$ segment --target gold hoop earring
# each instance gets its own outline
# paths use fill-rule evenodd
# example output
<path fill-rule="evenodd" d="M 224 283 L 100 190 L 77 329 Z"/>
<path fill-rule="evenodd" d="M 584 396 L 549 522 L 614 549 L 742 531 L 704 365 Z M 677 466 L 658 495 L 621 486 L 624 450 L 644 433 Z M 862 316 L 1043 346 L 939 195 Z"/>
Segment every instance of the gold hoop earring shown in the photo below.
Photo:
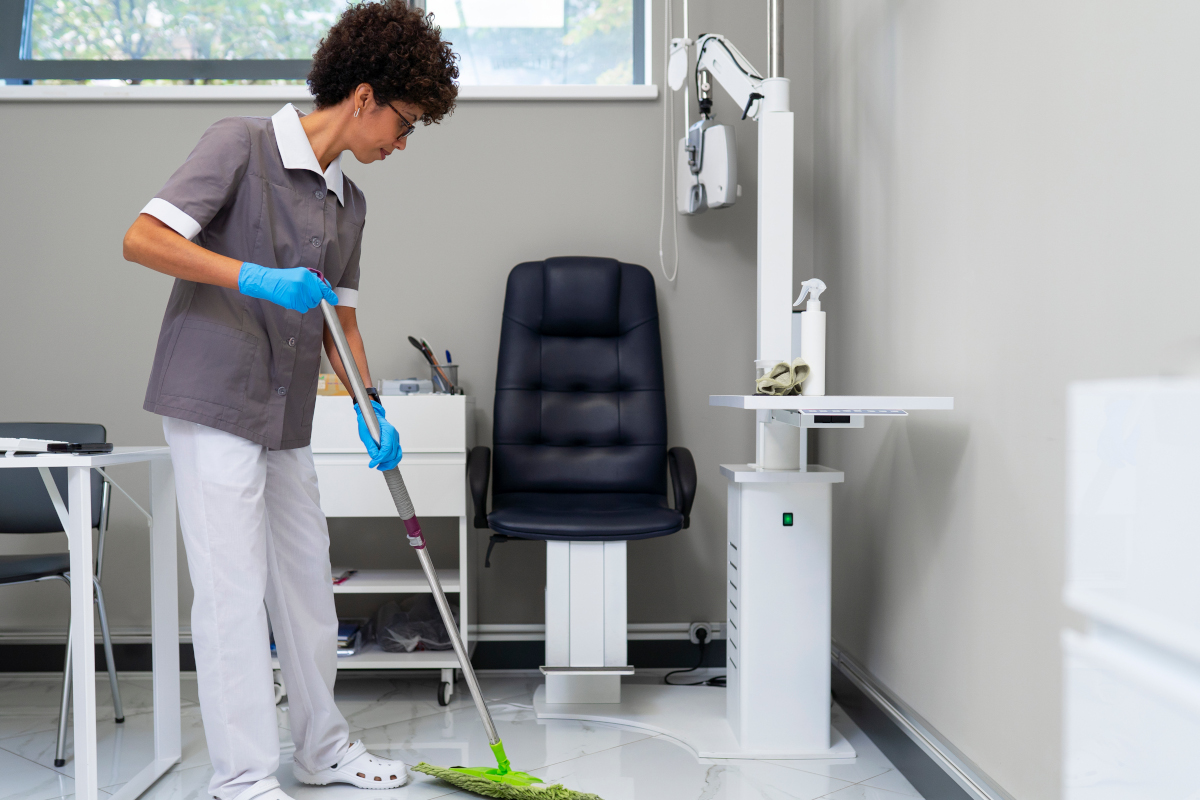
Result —
<path fill-rule="evenodd" d="M 352 115 L 356 118 L 358 117 L 361 109 L 360 108 L 356 108 L 354 114 Z"/>

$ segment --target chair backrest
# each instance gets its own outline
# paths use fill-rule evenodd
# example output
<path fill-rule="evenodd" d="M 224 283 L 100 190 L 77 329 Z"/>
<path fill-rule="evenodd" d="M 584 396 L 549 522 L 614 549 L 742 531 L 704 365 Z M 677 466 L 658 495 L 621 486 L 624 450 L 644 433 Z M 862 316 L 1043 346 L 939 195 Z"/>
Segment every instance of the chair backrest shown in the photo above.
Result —
<path fill-rule="evenodd" d="M 39 472 L 32 469 L 2 469 L 0 473 L 0 533 L 45 533 L 62 531 L 63 527 L 55 511 Z M 79 423 L 0 423 L 0 437 L 49 439 L 79 442 L 106 442 L 106 431 L 103 425 Z M 91 473 L 92 505 L 92 526 L 97 527 L 100 522 L 102 493 L 102 479 L 94 469 Z M 51 474 L 65 503 L 69 504 L 66 468 L 51 468 Z"/>
<path fill-rule="evenodd" d="M 508 277 L 501 332 L 494 411 L 494 492 L 617 492 L 666 494 L 666 456 L 667 432 L 662 360 L 654 279 L 646 268 L 605 258 L 567 257 L 517 264 Z"/>

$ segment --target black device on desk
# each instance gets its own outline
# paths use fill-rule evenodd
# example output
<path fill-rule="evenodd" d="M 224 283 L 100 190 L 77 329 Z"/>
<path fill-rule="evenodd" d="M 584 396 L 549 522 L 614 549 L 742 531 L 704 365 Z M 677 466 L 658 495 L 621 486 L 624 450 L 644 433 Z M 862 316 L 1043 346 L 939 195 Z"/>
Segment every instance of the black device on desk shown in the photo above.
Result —
<path fill-rule="evenodd" d="M 55 453 L 86 454 L 102 454 L 111 453 L 113 449 L 113 444 L 109 443 L 52 443 L 48 445 L 46 452 Z"/>

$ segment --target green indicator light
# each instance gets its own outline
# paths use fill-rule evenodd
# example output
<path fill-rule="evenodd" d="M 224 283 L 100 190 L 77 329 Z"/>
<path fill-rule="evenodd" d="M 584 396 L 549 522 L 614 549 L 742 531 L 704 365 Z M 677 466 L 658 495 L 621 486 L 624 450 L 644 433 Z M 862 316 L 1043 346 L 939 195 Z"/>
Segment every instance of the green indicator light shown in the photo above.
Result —
<path fill-rule="evenodd" d="M 783 526 L 793 526 L 793 513 L 789 512 L 784 512 L 782 516 L 782 522 Z"/>

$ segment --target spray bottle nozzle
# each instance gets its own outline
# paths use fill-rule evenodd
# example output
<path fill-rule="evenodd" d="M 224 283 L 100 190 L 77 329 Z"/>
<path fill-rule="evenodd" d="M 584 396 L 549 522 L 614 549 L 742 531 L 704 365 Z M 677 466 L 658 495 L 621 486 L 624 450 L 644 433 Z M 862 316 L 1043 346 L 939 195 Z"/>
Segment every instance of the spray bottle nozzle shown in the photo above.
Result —
<path fill-rule="evenodd" d="M 792 306 L 799 306 L 809 295 L 809 301 L 808 310 L 816 311 L 820 310 L 820 303 L 819 299 L 822 292 L 826 290 L 826 286 L 822 280 L 814 278 L 802 283 L 802 292 Z"/>

